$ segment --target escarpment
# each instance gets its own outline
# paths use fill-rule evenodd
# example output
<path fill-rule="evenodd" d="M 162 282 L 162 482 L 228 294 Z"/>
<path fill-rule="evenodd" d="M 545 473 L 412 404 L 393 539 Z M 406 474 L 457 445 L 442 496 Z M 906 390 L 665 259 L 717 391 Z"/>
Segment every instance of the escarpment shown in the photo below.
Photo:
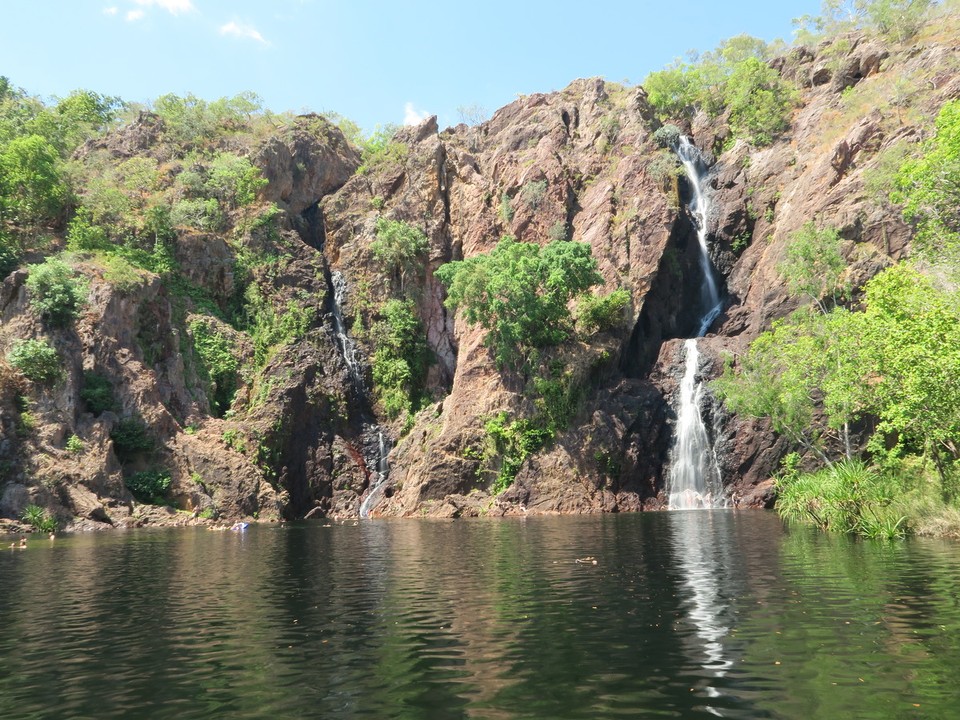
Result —
<path fill-rule="evenodd" d="M 77 149 L 74 162 L 118 173 L 132 161 L 153 172 L 150 188 L 177 212 L 165 228 L 164 262 L 118 265 L 104 248 L 77 242 L 77 226 L 61 223 L 47 249 L 30 252 L 0 285 L 0 349 L 5 357 L 23 339 L 41 339 L 56 351 L 61 372 L 48 382 L 31 382 L 7 363 L 0 366 L 0 516 L 14 522 L 28 505 L 41 505 L 68 527 L 83 528 L 244 517 L 277 518 L 385 516 L 616 512 L 663 507 L 684 339 L 695 334 L 703 272 L 698 261 L 696 221 L 687 209 L 692 190 L 670 149 L 654 137 L 663 124 L 643 88 L 581 78 L 561 91 L 521 97 L 479 125 L 440 129 L 434 117 L 361 154 L 339 129 L 320 116 L 301 116 L 268 133 L 207 138 L 203 153 L 179 138 L 163 118 L 150 113 Z M 723 287 L 724 309 L 699 342 L 704 376 L 718 376 L 726 359 L 799 304 L 778 272 L 789 236 L 811 220 L 839 229 L 851 288 L 908 252 L 912 231 L 873 181 L 892 154 L 921 139 L 941 104 L 960 93 L 960 78 L 946 61 L 956 42 L 946 33 L 926 36 L 916 47 L 888 48 L 860 34 L 790 52 L 768 64 L 797 87 L 786 128 L 761 148 L 731 134 L 728 116 L 697 115 L 680 127 L 706 159 L 712 212 L 706 223 L 709 250 Z M 540 246 L 559 239 L 587 243 L 603 281 L 593 292 L 627 291 L 623 312 L 600 328 L 579 321 L 567 341 L 539 350 L 534 363 L 497 364 L 483 329 L 448 307 L 438 267 L 493 250 L 503 235 Z M 727 494 L 735 505 L 762 505 L 770 501 L 770 479 L 787 447 L 763 421 L 734 417 L 713 400 L 703 408 Z M 38 315 L 27 279 L 45 257 L 63 249 L 87 297 L 73 321 L 55 327 Z M 211 190 L 221 205 L 214 223 L 196 187 L 214 187 L 221 168 L 250 166 L 265 182 L 251 182 L 248 201 Z M 128 196 L 146 238 L 147 185 Z M 162 499 L 138 496 L 136 481 L 165 477 Z M 537 418 L 550 417 L 551 436 L 526 443 Z"/>

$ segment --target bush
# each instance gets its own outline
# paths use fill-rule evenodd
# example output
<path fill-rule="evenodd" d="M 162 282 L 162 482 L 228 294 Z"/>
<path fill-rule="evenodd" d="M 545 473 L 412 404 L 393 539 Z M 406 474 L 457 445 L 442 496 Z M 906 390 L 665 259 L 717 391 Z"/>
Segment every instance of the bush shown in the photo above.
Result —
<path fill-rule="evenodd" d="M 22 521 L 32 526 L 39 532 L 48 533 L 55 532 L 57 528 L 57 522 L 55 518 L 51 517 L 45 509 L 37 505 L 28 505 L 24 510 L 21 516 Z"/>
<path fill-rule="evenodd" d="M 195 349 L 201 360 L 202 375 L 213 384 L 210 400 L 215 416 L 220 417 L 230 408 L 237 385 L 237 373 L 239 366 L 239 359 L 234 345 L 231 340 L 211 326 L 210 322 L 200 319 L 191 321 L 189 327 Z"/>
<path fill-rule="evenodd" d="M 43 340 L 28 339 L 16 342 L 8 353 L 7 358 L 8 363 L 28 379 L 38 384 L 50 384 L 60 379 L 62 375 L 61 359 L 57 350 Z"/>
<path fill-rule="evenodd" d="M 374 324 L 371 334 L 377 345 L 373 358 L 373 378 L 378 396 L 388 417 L 392 419 L 402 414 L 415 412 L 422 394 L 430 358 L 430 353 L 422 323 L 416 313 L 415 306 L 411 301 L 391 300 L 379 311 L 383 319 Z"/>
<path fill-rule="evenodd" d="M 612 331 L 621 327 L 624 322 L 624 311 L 630 302 L 630 295 L 628 291 L 622 288 L 605 295 L 586 295 L 578 302 L 575 313 L 576 319 L 581 332 L 588 336 L 599 332 Z"/>
<path fill-rule="evenodd" d="M 423 267 L 422 258 L 429 248 L 428 238 L 420 229 L 402 221 L 395 221 L 380 217 L 376 225 L 376 238 L 371 245 L 371 250 L 374 256 L 399 283 L 399 289 L 402 294 L 407 275 Z"/>
<path fill-rule="evenodd" d="M 517 359 L 527 360 L 532 349 L 560 343 L 569 337 L 571 316 L 568 307 L 569 301 L 602 281 L 588 244 L 567 241 L 553 242 L 543 247 L 532 243 L 519 242 L 506 235 L 490 252 L 443 265 L 436 272 L 436 277 L 448 287 L 447 307 L 453 310 L 462 306 L 466 320 L 487 330 L 486 343 L 493 349 L 500 367 Z"/>
<path fill-rule="evenodd" d="M 225 216 L 216 197 L 205 199 L 187 199 L 177 202 L 172 208 L 170 220 L 173 225 L 179 227 L 187 227 L 214 232 L 223 229 L 225 222 Z"/>
<path fill-rule="evenodd" d="M 49 258 L 44 263 L 28 266 L 29 276 L 26 283 L 30 296 L 31 305 L 47 323 L 56 327 L 63 326 L 75 317 L 85 298 L 87 287 L 85 280 L 77 277 L 75 271 L 63 261 L 56 258 Z"/>
<path fill-rule="evenodd" d="M 171 476 L 168 471 L 160 470 L 148 470 L 135 473 L 125 480 L 125 484 L 134 496 L 138 502 L 150 504 L 161 504 L 164 500 L 171 483 Z"/>
<path fill-rule="evenodd" d="M 80 398 L 85 403 L 88 410 L 95 415 L 99 415 L 104 412 L 115 409 L 115 402 L 112 385 L 107 377 L 93 372 L 85 372 L 83 378 L 83 387 L 80 391 Z"/>
<path fill-rule="evenodd" d="M 0 228 L 0 282 L 19 266 L 19 248 L 13 239 L 4 229 Z"/>
<path fill-rule="evenodd" d="M 147 427 L 143 421 L 137 418 L 127 418 L 120 421 L 110 434 L 114 447 L 114 451 L 121 462 L 126 462 L 138 454 L 151 451 L 154 447 L 154 440 L 149 436 Z"/>
<path fill-rule="evenodd" d="M 72 434 L 68 439 L 66 443 L 66 450 L 73 454 L 81 454 L 84 448 L 84 443 L 76 434 Z"/>
<path fill-rule="evenodd" d="M 676 147 L 681 136 L 680 128 L 673 124 L 668 123 L 657 129 L 653 134 L 653 139 L 660 148 L 672 148 Z"/>

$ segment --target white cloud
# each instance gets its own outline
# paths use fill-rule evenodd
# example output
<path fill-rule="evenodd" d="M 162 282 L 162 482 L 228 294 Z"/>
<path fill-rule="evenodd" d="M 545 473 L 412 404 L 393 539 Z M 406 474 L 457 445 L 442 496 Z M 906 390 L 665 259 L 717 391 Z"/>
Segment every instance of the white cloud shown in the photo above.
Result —
<path fill-rule="evenodd" d="M 142 7 L 151 7 L 156 6 L 169 12 L 174 15 L 178 15 L 182 13 L 191 12 L 196 9 L 191 0 L 133 0 L 136 4 Z"/>
<path fill-rule="evenodd" d="M 134 22 L 139 20 L 143 18 L 146 13 L 142 10 L 136 9 L 138 10 L 131 10 L 126 13 L 125 19 L 129 22 Z"/>
<path fill-rule="evenodd" d="M 103 8 L 103 14 L 110 16 L 116 16 L 119 10 L 117 6 L 113 6 Z"/>
<path fill-rule="evenodd" d="M 245 39 L 251 39 L 265 45 L 269 45 L 269 43 L 256 28 L 251 25 L 230 21 L 219 28 L 220 35 L 230 36 Z"/>
<path fill-rule="evenodd" d="M 417 125 L 427 119 L 431 115 L 428 112 L 416 109 L 412 102 L 406 102 L 404 109 L 404 125 Z"/>

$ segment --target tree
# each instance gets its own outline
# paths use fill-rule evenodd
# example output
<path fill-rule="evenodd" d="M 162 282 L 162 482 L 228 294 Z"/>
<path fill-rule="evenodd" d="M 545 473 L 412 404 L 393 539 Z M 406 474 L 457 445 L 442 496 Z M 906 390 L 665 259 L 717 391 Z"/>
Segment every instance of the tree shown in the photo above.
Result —
<path fill-rule="evenodd" d="M 26 283 L 30 298 L 31 305 L 47 323 L 55 327 L 65 325 L 74 317 L 85 300 L 87 288 L 86 282 L 82 278 L 78 279 L 74 270 L 60 259 L 48 258 L 45 262 L 28 266 L 29 274 Z"/>
<path fill-rule="evenodd" d="M 399 292 L 403 294 L 405 277 L 422 267 L 422 258 L 429 248 L 429 241 L 421 230 L 402 221 L 389 220 L 381 216 L 376 223 L 376 238 L 371 245 L 371 251 L 378 262 L 382 263 L 386 270 L 399 284 Z"/>
<path fill-rule="evenodd" d="M 512 236 L 504 236 L 491 252 L 441 266 L 435 274 L 448 288 L 447 308 L 463 308 L 465 320 L 487 330 L 486 344 L 493 349 L 499 367 L 518 360 L 527 361 L 532 349 L 561 343 L 569 337 L 572 325 L 568 302 L 602 281 L 588 244 L 568 241 L 556 241 L 544 246 L 516 241 Z"/>
<path fill-rule="evenodd" d="M 40 224 L 56 220 L 62 212 L 69 191 L 60 171 L 57 149 L 38 134 L 13 139 L 0 152 L 0 219 L 7 218 L 25 225 Z"/>
<path fill-rule="evenodd" d="M 847 264 L 841 253 L 842 241 L 836 229 L 832 228 L 818 229 L 813 221 L 809 221 L 791 235 L 786 251 L 786 258 L 778 267 L 778 271 L 787 281 L 791 292 L 808 296 L 815 302 L 822 312 L 826 312 L 827 308 L 822 301 L 829 296 L 835 305 L 839 295 L 844 289 L 841 284 L 841 278 Z"/>
<path fill-rule="evenodd" d="M 919 253 L 932 260 L 960 263 L 960 100 L 952 100 L 943 105 L 936 120 L 936 134 L 924 145 L 922 155 L 903 164 L 895 180 L 895 190 L 890 199 L 903 204 L 904 217 L 916 227 L 914 246 Z"/>

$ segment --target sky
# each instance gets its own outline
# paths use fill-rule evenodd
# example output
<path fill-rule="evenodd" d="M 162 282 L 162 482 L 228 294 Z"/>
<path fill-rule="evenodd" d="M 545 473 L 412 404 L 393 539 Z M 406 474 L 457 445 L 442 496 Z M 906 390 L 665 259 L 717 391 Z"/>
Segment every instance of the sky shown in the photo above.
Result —
<path fill-rule="evenodd" d="M 441 128 L 460 122 L 462 107 L 482 108 L 488 115 L 522 95 L 560 90 L 576 78 L 599 76 L 611 81 L 635 83 L 691 50 L 709 51 L 724 39 L 744 32 L 766 40 L 791 39 L 793 17 L 819 13 L 820 0 L 685 0 L 681 2 L 638 0 L 472 0 L 391 0 L 2 0 L 0 19 L 0 73 L 32 94 L 51 99 L 81 88 L 146 104 L 165 93 L 192 94 L 210 100 L 252 90 L 275 112 L 336 111 L 371 132 L 378 124 L 414 122 L 436 114 Z"/>

